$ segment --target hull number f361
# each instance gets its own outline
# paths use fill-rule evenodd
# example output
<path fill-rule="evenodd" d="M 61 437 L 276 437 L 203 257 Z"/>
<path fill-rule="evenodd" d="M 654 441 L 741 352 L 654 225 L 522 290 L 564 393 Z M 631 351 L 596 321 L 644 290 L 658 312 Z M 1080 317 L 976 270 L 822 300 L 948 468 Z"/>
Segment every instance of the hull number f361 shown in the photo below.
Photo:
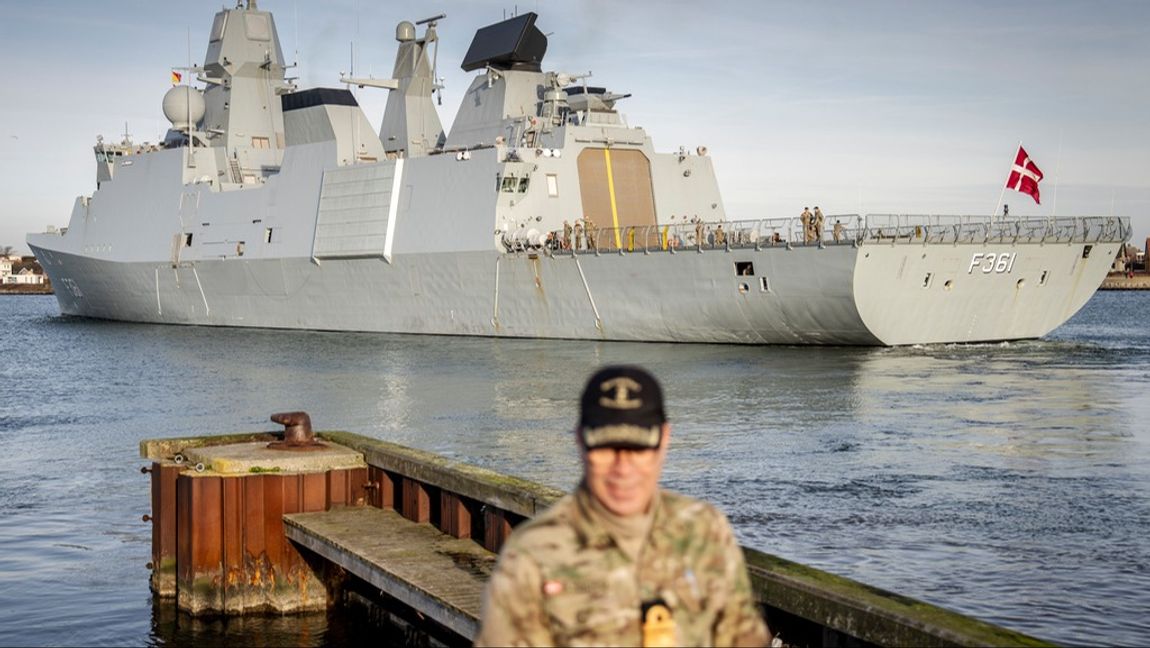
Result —
<path fill-rule="evenodd" d="M 998 254 L 992 253 L 973 253 L 971 261 L 968 270 L 968 274 L 972 274 L 976 268 L 984 274 L 997 273 L 1002 274 L 1011 272 L 1018 253 L 1007 252 Z"/>

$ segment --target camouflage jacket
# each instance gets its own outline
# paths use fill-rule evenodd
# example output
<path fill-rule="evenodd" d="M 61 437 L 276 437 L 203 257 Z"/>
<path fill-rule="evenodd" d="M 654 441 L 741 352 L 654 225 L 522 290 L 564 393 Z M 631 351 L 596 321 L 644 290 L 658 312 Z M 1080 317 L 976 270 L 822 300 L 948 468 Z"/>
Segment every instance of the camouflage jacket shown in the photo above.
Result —
<path fill-rule="evenodd" d="M 662 624 L 663 632 L 646 635 L 646 645 L 701 646 L 766 645 L 770 639 L 752 596 L 743 556 L 724 515 L 709 504 L 663 490 L 657 498 L 651 528 L 636 564 L 621 550 L 590 509 L 589 493 L 582 487 L 535 518 L 522 524 L 508 539 L 485 590 L 480 631 L 476 646 L 533 646 L 556 645 L 589 646 L 641 646 L 650 626 L 652 603 L 661 604 L 669 611 L 670 624 Z"/>

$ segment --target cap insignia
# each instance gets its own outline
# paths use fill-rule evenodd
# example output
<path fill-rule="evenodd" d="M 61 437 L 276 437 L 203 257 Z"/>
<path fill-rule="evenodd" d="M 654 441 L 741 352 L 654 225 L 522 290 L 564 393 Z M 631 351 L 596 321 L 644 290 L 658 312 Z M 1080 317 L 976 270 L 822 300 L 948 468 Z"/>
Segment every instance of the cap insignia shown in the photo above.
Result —
<path fill-rule="evenodd" d="M 614 392 L 613 397 L 601 396 L 599 400 L 600 405 L 607 408 L 621 410 L 633 410 L 642 406 L 643 401 L 636 397 L 632 397 L 633 393 L 641 391 L 642 387 L 637 381 L 625 376 L 619 376 L 603 382 L 599 387 L 602 392 Z"/>

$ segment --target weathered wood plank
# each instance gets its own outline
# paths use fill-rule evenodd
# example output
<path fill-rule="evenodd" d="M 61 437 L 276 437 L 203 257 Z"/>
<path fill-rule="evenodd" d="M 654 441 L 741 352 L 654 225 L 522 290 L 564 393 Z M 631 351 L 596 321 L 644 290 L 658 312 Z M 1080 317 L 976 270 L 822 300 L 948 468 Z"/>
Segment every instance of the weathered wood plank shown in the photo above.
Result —
<path fill-rule="evenodd" d="M 289 539 L 327 559 L 470 641 L 477 634 L 482 590 L 497 557 L 469 540 L 452 538 L 430 525 L 411 522 L 393 510 L 370 507 L 336 509 L 326 512 L 284 515 L 285 532 Z"/>

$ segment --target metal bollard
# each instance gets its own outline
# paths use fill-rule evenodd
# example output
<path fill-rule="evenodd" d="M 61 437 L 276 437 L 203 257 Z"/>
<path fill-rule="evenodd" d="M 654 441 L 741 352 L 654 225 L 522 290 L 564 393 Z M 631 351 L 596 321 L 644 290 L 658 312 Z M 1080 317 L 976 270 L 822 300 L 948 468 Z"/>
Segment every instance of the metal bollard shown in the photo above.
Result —
<path fill-rule="evenodd" d="M 267 447 L 273 449 L 303 451 L 324 449 L 326 445 L 316 440 L 309 416 L 306 412 L 300 411 L 293 412 L 282 412 L 271 415 L 270 420 L 285 426 L 284 433 L 284 440 L 269 443 Z"/>

